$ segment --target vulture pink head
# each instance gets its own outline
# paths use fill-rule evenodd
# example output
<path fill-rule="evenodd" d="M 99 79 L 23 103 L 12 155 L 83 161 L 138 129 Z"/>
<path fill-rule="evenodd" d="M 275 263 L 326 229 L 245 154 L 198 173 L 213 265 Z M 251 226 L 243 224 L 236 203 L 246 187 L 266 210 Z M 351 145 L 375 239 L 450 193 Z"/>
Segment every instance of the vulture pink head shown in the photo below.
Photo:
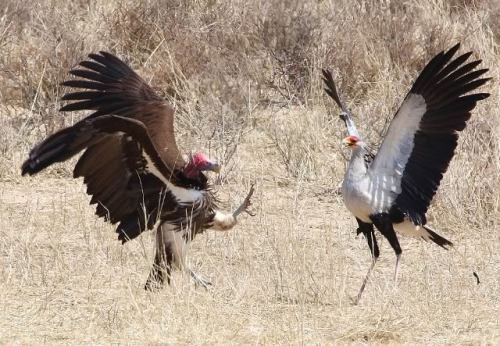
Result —
<path fill-rule="evenodd" d="M 184 169 L 184 173 L 190 178 L 194 178 L 198 176 L 199 172 L 206 171 L 220 172 L 220 165 L 215 161 L 210 160 L 204 153 L 198 152 L 189 156 L 189 160 Z"/>

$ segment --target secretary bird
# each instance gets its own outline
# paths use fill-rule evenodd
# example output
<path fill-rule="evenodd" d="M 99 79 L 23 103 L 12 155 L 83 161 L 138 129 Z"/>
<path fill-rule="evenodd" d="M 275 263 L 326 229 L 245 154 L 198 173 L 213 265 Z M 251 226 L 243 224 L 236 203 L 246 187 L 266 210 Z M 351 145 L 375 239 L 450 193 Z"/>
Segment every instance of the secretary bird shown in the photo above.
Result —
<path fill-rule="evenodd" d="M 357 130 L 351 114 L 339 96 L 330 71 L 323 70 L 323 79 L 326 85 L 325 91 L 342 110 L 340 117 L 346 124 L 348 135 L 342 142 L 353 151 L 342 185 L 342 194 L 345 205 L 355 217 L 359 226 L 357 233 L 363 233 L 372 255 L 372 261 L 355 301 L 359 303 L 366 284 L 380 254 L 373 226 L 386 238 L 396 254 L 394 280 L 397 284 L 398 271 L 402 252 L 397 234 L 417 237 L 434 243 L 446 249 L 454 245 L 426 224 L 426 213 L 457 147 L 458 133 L 464 129 L 477 102 L 487 98 L 489 93 L 470 93 L 487 82 L 490 78 L 480 78 L 488 69 L 474 69 L 480 64 L 481 60 L 466 63 L 472 52 L 454 57 L 461 45 L 457 44 L 446 52 L 440 52 L 426 65 L 413 84 L 392 121 L 376 155 L 371 152 Z"/>

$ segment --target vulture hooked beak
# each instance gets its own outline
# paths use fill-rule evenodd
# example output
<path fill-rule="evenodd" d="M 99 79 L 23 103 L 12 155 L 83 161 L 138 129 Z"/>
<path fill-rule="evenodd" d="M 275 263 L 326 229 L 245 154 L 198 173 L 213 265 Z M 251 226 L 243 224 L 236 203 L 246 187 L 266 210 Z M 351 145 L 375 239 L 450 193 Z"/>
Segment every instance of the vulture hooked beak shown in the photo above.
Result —
<path fill-rule="evenodd" d="M 220 173 L 221 169 L 221 165 L 216 161 L 209 161 L 206 166 L 203 170 L 207 171 L 211 171 L 216 173 Z"/>

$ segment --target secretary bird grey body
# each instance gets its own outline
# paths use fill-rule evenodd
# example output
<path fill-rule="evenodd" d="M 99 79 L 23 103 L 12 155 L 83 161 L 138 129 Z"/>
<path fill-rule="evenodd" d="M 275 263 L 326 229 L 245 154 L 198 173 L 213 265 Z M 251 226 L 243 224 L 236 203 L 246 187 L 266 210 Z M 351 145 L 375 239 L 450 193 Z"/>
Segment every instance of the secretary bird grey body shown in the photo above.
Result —
<path fill-rule="evenodd" d="M 219 171 L 219 165 L 201 153 L 185 156 L 180 153 L 174 138 L 174 109 L 157 95 L 150 86 L 125 63 L 110 53 L 100 52 L 100 54 L 90 54 L 89 59 L 80 63 L 81 68 L 69 72 L 78 79 L 66 81 L 63 85 L 85 90 L 68 93 L 63 96 L 63 100 L 73 101 L 62 107 L 61 111 L 93 110 L 92 114 L 77 123 L 50 136 L 32 149 L 22 167 L 22 175 L 33 175 L 54 163 L 64 161 L 84 150 L 74 169 L 74 177 L 83 177 L 92 204 L 96 204 L 96 214 L 113 224 L 117 224 L 118 239 L 124 243 L 139 236 L 142 232 L 154 228 L 157 224 L 155 260 L 145 287 L 151 289 L 161 286 L 165 280 L 170 283 L 172 269 L 185 270 L 192 276 L 196 283 L 205 286 L 210 283 L 197 275 L 186 266 L 185 260 L 188 245 L 195 236 L 207 229 L 228 230 L 236 225 L 237 216 L 250 206 L 253 186 L 240 207 L 233 213 L 225 214 L 218 209 L 216 197 L 203 171 Z"/>
<path fill-rule="evenodd" d="M 466 62 L 473 52 L 454 57 L 459 48 L 458 44 L 445 52 L 439 53 L 427 64 L 418 77 L 395 115 L 389 127 L 377 154 L 373 155 L 358 133 L 349 111 L 338 95 L 331 73 L 327 69 L 323 71 L 326 92 L 342 110 L 340 117 L 346 124 L 348 135 L 342 142 L 353 151 L 342 185 L 342 193 L 345 205 L 355 217 L 359 225 L 358 232 L 365 236 L 372 255 L 372 263 L 365 277 L 355 302 L 358 303 L 380 253 L 373 226 L 386 238 L 396 254 L 396 262 L 394 279 L 397 280 L 400 258 L 402 253 L 397 234 L 421 238 L 445 248 L 452 246 L 451 242 L 438 234 L 426 224 L 426 213 L 457 146 L 458 132 L 464 129 L 477 102 L 488 97 L 487 93 L 470 93 L 485 83 L 490 78 L 480 78 L 488 69 L 475 69 L 482 61 Z"/>

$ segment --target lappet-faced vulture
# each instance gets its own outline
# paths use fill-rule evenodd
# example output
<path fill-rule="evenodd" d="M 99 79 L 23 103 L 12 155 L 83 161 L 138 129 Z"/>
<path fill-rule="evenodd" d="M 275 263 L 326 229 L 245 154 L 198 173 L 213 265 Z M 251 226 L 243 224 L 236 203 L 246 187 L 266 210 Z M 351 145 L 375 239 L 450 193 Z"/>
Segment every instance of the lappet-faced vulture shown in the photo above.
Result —
<path fill-rule="evenodd" d="M 190 241 L 199 233 L 207 229 L 228 230 L 235 226 L 238 215 L 250 206 L 253 186 L 241 205 L 232 213 L 224 213 L 217 208 L 217 200 L 204 172 L 209 171 L 219 171 L 219 165 L 200 152 L 183 156 L 177 146 L 174 133 L 174 110 L 168 103 L 158 96 L 148 84 L 125 63 L 111 53 L 101 52 L 97 54 L 89 54 L 90 59 L 81 62 L 80 67 L 69 71 L 76 79 L 66 81 L 62 84 L 79 90 L 65 94 L 62 99 L 70 102 L 60 109 L 64 112 L 86 110 L 93 110 L 91 114 L 72 126 L 56 132 L 34 147 L 22 167 L 22 175 L 33 175 L 54 163 L 64 161 L 83 151 L 74 169 L 74 178 L 82 177 L 91 198 L 91 204 L 96 204 L 96 214 L 113 224 L 117 224 L 118 239 L 124 243 L 157 226 L 155 260 L 145 287 L 149 289 L 161 286 L 165 280 L 170 283 L 172 269 L 186 270 L 198 284 L 205 286 L 210 283 L 186 267 L 186 252 Z"/>

